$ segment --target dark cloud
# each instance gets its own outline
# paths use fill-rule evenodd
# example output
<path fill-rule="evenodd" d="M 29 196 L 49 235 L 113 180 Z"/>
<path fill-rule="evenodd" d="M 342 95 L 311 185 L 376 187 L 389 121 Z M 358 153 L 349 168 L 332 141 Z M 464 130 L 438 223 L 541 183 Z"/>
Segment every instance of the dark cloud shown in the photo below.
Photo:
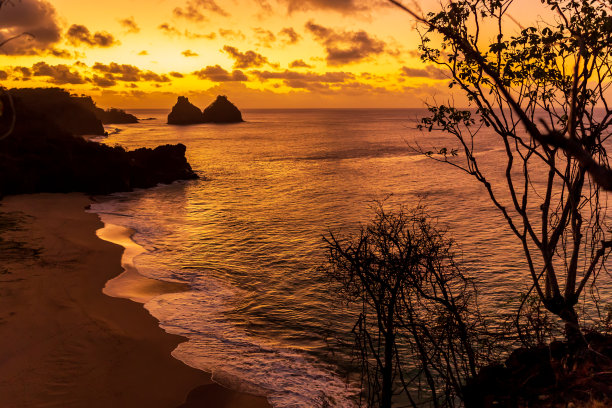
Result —
<path fill-rule="evenodd" d="M 314 35 L 315 39 L 325 47 L 327 55 L 326 58 L 328 65 L 343 65 L 358 62 L 380 54 L 386 51 L 386 46 L 385 42 L 372 37 L 364 31 L 337 31 L 314 23 L 310 20 L 306 25 L 306 29 Z"/>
<path fill-rule="evenodd" d="M 365 11 L 372 7 L 377 1 L 351 0 L 281 0 L 281 3 L 287 4 L 286 5 L 288 13 L 292 13 L 298 11 L 318 10 L 320 9 L 337 11 L 343 14 L 348 14 Z"/>
<path fill-rule="evenodd" d="M 231 29 L 219 29 L 219 35 L 223 38 L 237 40 L 243 40 L 246 38 L 244 34 L 240 31 L 236 31 Z"/>
<path fill-rule="evenodd" d="M 176 35 L 180 36 L 181 34 L 179 30 L 167 23 L 164 23 L 157 27 L 166 34 L 172 36 Z"/>
<path fill-rule="evenodd" d="M 92 68 L 97 71 L 106 74 L 105 78 L 119 81 L 130 82 L 146 81 L 159 82 L 170 82 L 170 78 L 165 75 L 160 75 L 150 71 L 144 71 L 135 66 L 126 64 L 119 64 L 112 62 L 109 64 L 95 63 Z"/>
<path fill-rule="evenodd" d="M 183 51 L 181 54 L 186 57 L 194 57 L 199 56 L 199 54 L 192 51 L 188 49 L 188 50 Z"/>
<path fill-rule="evenodd" d="M 248 77 L 240 70 L 235 70 L 230 73 L 230 72 L 224 69 L 218 65 L 213 66 L 208 66 L 198 71 L 192 73 L 201 79 L 207 79 L 216 82 L 248 81 Z"/>
<path fill-rule="evenodd" d="M 114 86 L 118 83 L 117 82 L 111 74 L 105 74 L 107 75 L 101 77 L 97 75 L 93 75 L 92 81 L 95 85 L 104 88 L 106 88 Z"/>
<path fill-rule="evenodd" d="M 0 70 L 0 80 L 4 80 L 8 79 L 8 73 L 5 71 L 4 70 Z"/>
<path fill-rule="evenodd" d="M 276 40 L 275 34 L 268 30 L 258 27 L 252 29 L 254 34 L 255 39 L 258 41 L 257 45 L 269 48 L 273 46 L 273 45 Z"/>
<path fill-rule="evenodd" d="M 301 38 L 301 37 L 293 28 L 287 27 L 288 28 L 284 28 L 279 32 L 279 36 L 284 36 L 285 38 L 284 42 L 287 44 L 294 44 L 298 42 Z"/>
<path fill-rule="evenodd" d="M 224 16 L 228 16 L 230 15 L 213 0 L 188 0 L 184 7 L 176 7 L 173 11 L 174 15 L 179 18 L 184 18 L 191 21 L 199 22 L 208 20 L 204 13 L 209 12 L 215 13 Z"/>
<path fill-rule="evenodd" d="M 95 32 L 93 35 L 88 28 L 82 25 L 74 24 L 68 29 L 66 35 L 67 39 L 74 45 L 78 45 L 83 44 L 94 47 L 110 47 L 119 44 L 115 39 L 112 34 L 105 32 Z"/>
<path fill-rule="evenodd" d="M 53 48 L 47 51 L 47 54 L 58 58 L 70 59 L 73 58 L 73 54 L 68 51 L 68 50 Z"/>
<path fill-rule="evenodd" d="M 187 30 L 186 29 L 184 34 L 186 38 L 193 39 L 215 39 L 217 35 L 215 32 L 213 32 L 206 34 L 200 34 L 191 32 Z"/>
<path fill-rule="evenodd" d="M 160 75 L 151 71 L 143 71 L 141 74 L 141 79 L 145 81 L 159 82 L 163 82 L 163 83 L 172 81 L 165 75 Z"/>
<path fill-rule="evenodd" d="M 27 33 L 29 33 L 5 44 L 2 48 L 2 52 L 7 55 L 39 55 L 43 53 L 61 40 L 61 30 L 55 8 L 48 2 L 44 0 L 23 0 L 4 5 L 0 14 L 0 42 Z"/>
<path fill-rule="evenodd" d="M 291 68 L 312 68 L 312 66 L 308 64 L 301 59 L 297 60 L 295 60 L 290 63 L 289 66 Z"/>
<path fill-rule="evenodd" d="M 330 89 L 330 85 L 339 85 L 355 79 L 355 75 L 347 72 L 328 72 L 321 74 L 310 72 L 305 73 L 286 70 L 282 72 L 262 71 L 252 71 L 252 73 L 262 81 L 275 80 L 282 80 L 285 85 L 292 88 L 303 89 L 314 91 L 318 91 Z"/>
<path fill-rule="evenodd" d="M 448 79 L 448 77 L 443 70 L 435 67 L 429 66 L 425 68 L 412 68 L 403 66 L 401 70 L 401 75 L 407 77 L 415 77 L 428 78 L 440 80 Z"/>
<path fill-rule="evenodd" d="M 13 68 L 13 72 L 18 74 L 21 75 L 22 78 L 28 78 L 32 76 L 32 73 L 29 67 L 18 66 Z"/>
<path fill-rule="evenodd" d="M 137 24 L 134 19 L 134 17 L 130 17 L 123 19 L 119 20 L 119 23 L 125 28 L 127 33 L 138 33 L 140 32 L 140 28 Z"/>
<path fill-rule="evenodd" d="M 245 52 L 241 52 L 234 47 L 228 46 L 224 46 L 223 50 L 230 55 L 230 57 L 234 59 L 234 68 L 249 68 L 260 67 L 264 65 L 269 63 L 267 58 L 264 56 L 251 50 Z"/>
<path fill-rule="evenodd" d="M 50 65 L 42 61 L 33 65 L 32 72 L 34 76 L 40 76 L 49 77 L 51 82 L 58 85 L 69 84 L 83 84 L 87 82 L 77 71 L 70 71 L 70 68 L 66 65 L 61 64 L 59 65 Z"/>
<path fill-rule="evenodd" d="M 169 75 L 176 78 L 182 78 L 185 76 L 181 73 L 177 72 L 170 72 Z"/>

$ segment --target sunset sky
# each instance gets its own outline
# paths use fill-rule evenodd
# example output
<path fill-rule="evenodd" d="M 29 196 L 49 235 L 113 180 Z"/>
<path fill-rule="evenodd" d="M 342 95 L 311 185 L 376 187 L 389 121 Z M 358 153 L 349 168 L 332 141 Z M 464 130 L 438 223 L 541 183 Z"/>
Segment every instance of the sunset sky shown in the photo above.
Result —
<path fill-rule="evenodd" d="M 187 95 L 195 104 L 206 105 L 218 94 L 225 94 L 241 108 L 358 107 L 421 107 L 424 101 L 448 97 L 448 81 L 443 72 L 420 61 L 418 52 L 419 36 L 410 17 L 385 1 L 331 0 L 115 0 L 95 1 L 71 0 L 13 0 L 13 6 L 7 5 L 0 10 L 0 38 L 6 39 L 24 32 L 32 33 L 35 38 L 23 37 L 4 45 L 0 62 L 0 78 L 4 87 L 61 86 L 75 93 L 92 95 L 101 107 L 137 108 L 170 107 L 179 95 Z M 433 10 L 440 6 L 437 0 L 420 1 L 423 10 Z M 528 6 L 517 10 L 517 17 L 534 16 Z"/>

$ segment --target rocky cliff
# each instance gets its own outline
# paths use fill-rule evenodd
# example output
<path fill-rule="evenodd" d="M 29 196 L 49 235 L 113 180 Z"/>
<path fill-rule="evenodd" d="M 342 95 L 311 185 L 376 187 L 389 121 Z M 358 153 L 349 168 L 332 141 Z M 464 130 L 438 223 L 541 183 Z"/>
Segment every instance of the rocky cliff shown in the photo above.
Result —
<path fill-rule="evenodd" d="M 75 118 L 69 125 L 65 127 L 49 116 L 49 111 L 41 108 L 46 102 L 37 101 L 36 92 L 25 92 L 26 98 L 19 97 L 20 92 L 14 92 L 15 109 L 17 121 L 13 132 L 6 138 L 0 141 L 0 196 L 11 194 L 46 192 L 80 192 L 100 194 L 150 187 L 163 183 L 198 178 L 191 168 L 185 157 L 186 147 L 182 144 L 161 146 L 154 149 L 138 149 L 134 151 L 127 151 L 121 147 L 113 147 L 85 140 L 71 133 L 75 123 L 82 124 L 79 118 Z M 60 105 L 52 110 L 60 112 L 62 108 L 80 112 L 62 96 Z M 0 118 L 0 130 L 7 129 L 11 115 L 6 110 Z M 40 95 L 47 95 L 45 90 Z M 9 105 L 3 100 L 5 106 Z"/>
<path fill-rule="evenodd" d="M 77 135 L 104 135 L 105 131 L 101 121 L 96 116 L 94 112 L 83 104 L 82 97 L 76 97 L 72 96 L 66 91 L 59 88 L 24 88 L 10 90 L 11 95 L 27 106 L 29 111 L 36 114 L 41 119 L 54 124 L 70 133 Z"/>

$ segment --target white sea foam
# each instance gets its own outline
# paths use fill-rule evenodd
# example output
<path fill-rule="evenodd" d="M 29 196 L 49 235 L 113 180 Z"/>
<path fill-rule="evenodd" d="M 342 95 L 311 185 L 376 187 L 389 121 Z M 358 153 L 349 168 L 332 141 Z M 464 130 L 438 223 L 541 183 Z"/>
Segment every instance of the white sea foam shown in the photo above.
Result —
<path fill-rule="evenodd" d="M 333 368 L 317 361 L 304 352 L 271 340 L 256 337 L 245 329 L 234 324 L 225 316 L 242 292 L 202 273 L 194 283 L 195 291 L 158 297 L 144 306 L 156 317 L 166 331 L 188 337 L 189 341 L 178 346 L 173 355 L 189 365 L 211 373 L 214 381 L 233 389 L 267 397 L 275 408 L 312 408 L 325 399 L 329 401 L 337 408 L 351 408 L 355 406 L 351 399 L 357 392 L 334 373 Z"/>

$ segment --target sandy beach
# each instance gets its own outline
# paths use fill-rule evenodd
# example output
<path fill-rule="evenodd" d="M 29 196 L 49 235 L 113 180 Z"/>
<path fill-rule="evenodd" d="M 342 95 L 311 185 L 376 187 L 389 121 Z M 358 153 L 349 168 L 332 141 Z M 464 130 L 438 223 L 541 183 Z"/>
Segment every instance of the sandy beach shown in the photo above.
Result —
<path fill-rule="evenodd" d="M 206 373 L 189 367 L 171 356 L 171 352 L 184 338 L 168 334 L 159 327 L 157 322 L 140 304 L 130 300 L 108 296 L 102 292 L 108 281 L 124 272 L 121 262 L 124 247 L 101 240 L 95 232 L 103 226 L 97 215 L 84 212 L 90 200 L 82 194 L 53 195 L 49 194 L 6 197 L 0 203 L 0 365 L 0 397 L 2 407 L 175 407 L 256 408 L 270 407 L 264 398 L 234 392 L 214 384 Z M 186 289 L 181 285 L 140 281 L 140 287 L 152 294 Z M 127 271 L 130 283 L 134 281 L 133 271 Z M 135 300 L 146 300 L 146 296 L 135 296 Z"/>

